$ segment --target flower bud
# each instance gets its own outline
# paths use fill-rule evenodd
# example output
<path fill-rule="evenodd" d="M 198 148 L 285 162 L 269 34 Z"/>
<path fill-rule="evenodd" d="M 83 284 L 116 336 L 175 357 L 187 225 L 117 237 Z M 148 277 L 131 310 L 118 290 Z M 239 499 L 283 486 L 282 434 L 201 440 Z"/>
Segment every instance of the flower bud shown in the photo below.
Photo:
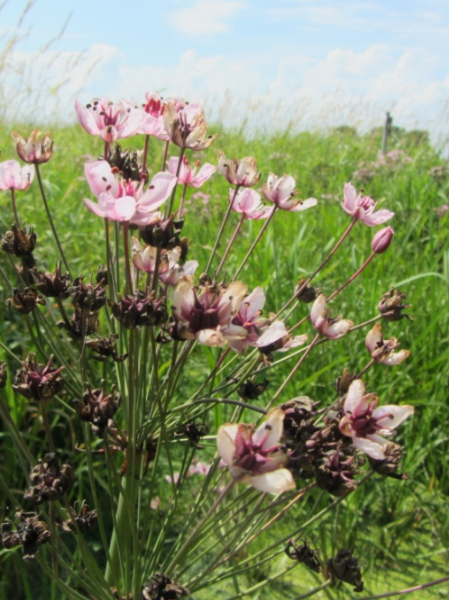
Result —
<path fill-rule="evenodd" d="M 378 232 L 374 235 L 372 242 L 372 248 L 373 252 L 380 254 L 384 252 L 389 248 L 392 238 L 394 234 L 394 230 L 390 227 L 386 227 Z"/>

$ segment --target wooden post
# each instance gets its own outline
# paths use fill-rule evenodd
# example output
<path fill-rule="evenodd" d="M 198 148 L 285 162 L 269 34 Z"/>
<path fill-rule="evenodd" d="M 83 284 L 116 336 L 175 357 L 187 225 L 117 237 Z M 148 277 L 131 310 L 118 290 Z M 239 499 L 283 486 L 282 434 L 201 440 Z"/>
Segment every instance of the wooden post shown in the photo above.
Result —
<path fill-rule="evenodd" d="M 383 131 L 382 144 L 382 154 L 385 155 L 387 151 L 388 141 L 389 135 L 390 137 L 392 127 L 393 119 L 389 112 L 386 113 L 386 118 Z"/>

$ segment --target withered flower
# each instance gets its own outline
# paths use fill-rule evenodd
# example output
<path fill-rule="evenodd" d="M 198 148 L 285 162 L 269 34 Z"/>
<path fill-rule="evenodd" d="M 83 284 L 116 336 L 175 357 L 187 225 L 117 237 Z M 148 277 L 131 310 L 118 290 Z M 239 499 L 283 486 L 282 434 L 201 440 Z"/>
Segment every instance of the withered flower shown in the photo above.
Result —
<path fill-rule="evenodd" d="M 12 386 L 15 391 L 29 400 L 40 401 L 46 401 L 50 400 L 62 390 L 64 383 L 63 378 L 59 375 L 65 367 L 61 367 L 56 369 L 51 367 L 53 356 L 50 357 L 48 362 L 45 366 L 38 364 L 34 353 L 30 353 L 23 364 L 22 368 L 17 371 Z"/>
<path fill-rule="evenodd" d="M 31 470 L 30 477 L 31 486 L 24 495 L 24 499 L 36 505 L 40 504 L 45 501 L 59 500 L 72 488 L 74 481 L 74 474 L 71 465 L 67 463 L 60 466 L 56 453 L 46 453 L 43 458 L 39 460 L 38 464 Z"/>
<path fill-rule="evenodd" d="M 404 480 L 408 479 L 408 474 L 404 473 L 398 473 L 399 464 L 404 453 L 403 447 L 393 442 L 388 442 L 383 450 L 385 457 L 383 460 L 379 459 L 375 459 L 369 456 L 368 458 L 371 468 L 378 474 L 397 479 Z"/>
<path fill-rule="evenodd" d="M 85 499 L 81 505 L 80 511 L 78 513 L 74 508 L 70 507 L 70 517 L 60 524 L 64 531 L 71 531 L 77 533 L 84 533 L 91 529 L 95 524 L 97 520 L 97 510 L 91 510 Z"/>
<path fill-rule="evenodd" d="M 301 302 L 306 303 L 310 303 L 316 300 L 321 291 L 321 289 L 305 284 L 306 280 L 302 277 L 298 282 L 295 288 L 295 295 L 297 299 Z"/>
<path fill-rule="evenodd" d="M 109 356 L 116 362 L 122 362 L 127 358 L 128 354 L 118 355 L 116 349 L 118 334 L 112 334 L 109 338 L 100 336 L 95 337 L 86 341 L 85 344 L 90 350 L 99 356 L 92 355 L 92 359 L 102 362 L 106 361 Z"/>
<path fill-rule="evenodd" d="M 51 535 L 44 521 L 40 521 L 37 513 L 31 512 L 18 511 L 15 515 L 19 522 L 16 531 L 12 530 L 12 523 L 6 520 L 1 526 L 1 537 L 4 548 L 9 549 L 19 545 L 23 545 L 23 560 L 34 559 L 40 545 L 44 544 L 50 540 Z"/>
<path fill-rule="evenodd" d="M 12 298 L 7 299 L 6 303 L 9 309 L 12 305 L 20 314 L 28 315 L 35 309 L 38 304 L 45 305 L 44 297 L 37 292 L 34 288 L 27 287 L 22 290 L 13 287 L 13 294 Z"/>
<path fill-rule="evenodd" d="M 405 318 L 413 322 L 413 318 L 409 315 L 402 312 L 404 310 L 411 307 L 411 304 L 404 304 L 403 301 L 406 297 L 406 295 L 397 289 L 391 288 L 390 291 L 383 295 L 382 298 L 378 304 L 378 310 L 384 318 L 390 321 L 397 321 Z"/>
<path fill-rule="evenodd" d="M 179 236 L 182 230 L 184 224 L 184 220 L 175 220 L 176 215 L 175 213 L 167 219 L 160 218 L 155 220 L 150 224 L 140 228 L 140 234 L 143 241 L 147 244 L 151 246 L 167 250 L 171 250 L 178 246 L 182 246 L 182 241 Z M 185 251 L 184 260 L 187 253 Z"/>
<path fill-rule="evenodd" d="M 168 316 L 165 297 L 155 298 L 153 293 L 146 295 L 142 290 L 136 290 L 133 295 L 127 295 L 120 299 L 118 303 L 110 301 L 110 305 L 114 316 L 118 320 L 128 329 L 132 329 L 139 326 L 159 326 L 166 322 Z"/>
<path fill-rule="evenodd" d="M 119 144 L 115 142 L 114 148 L 108 159 L 110 165 L 113 173 L 119 173 L 124 180 L 141 181 L 142 161 L 142 152 L 136 151 L 131 152 L 129 149 L 123 151 Z"/>
<path fill-rule="evenodd" d="M 45 133 L 41 140 L 38 139 L 42 133 L 36 129 L 33 130 L 28 138 L 24 138 L 15 132 L 10 132 L 15 142 L 16 151 L 18 155 L 24 162 L 28 163 L 39 164 L 48 162 L 51 158 L 53 153 L 53 141 L 50 136 L 50 133 Z"/>
<path fill-rule="evenodd" d="M 175 437 L 187 437 L 189 440 L 192 447 L 200 450 L 205 448 L 200 445 L 199 441 L 203 436 L 207 435 L 209 429 L 206 423 L 197 423 L 194 421 L 190 421 L 177 429 L 175 433 Z"/>
<path fill-rule="evenodd" d="M 285 549 L 285 552 L 289 558 L 305 564 L 308 568 L 318 573 L 322 571 L 322 565 L 320 560 L 318 557 L 318 552 L 310 547 L 305 540 L 300 546 L 292 538 Z"/>
<path fill-rule="evenodd" d="M 143 586 L 142 591 L 142 600 L 177 600 L 183 596 L 187 596 L 190 592 L 183 586 L 177 583 L 167 576 L 159 572 L 152 576 L 151 581 Z"/>
<path fill-rule="evenodd" d="M 345 395 L 348 391 L 350 384 L 356 379 L 356 375 L 350 373 L 349 368 L 345 367 L 341 376 L 338 377 L 335 382 L 335 386 L 337 393 L 341 396 Z"/>
<path fill-rule="evenodd" d="M 84 276 L 78 276 L 73 282 L 70 292 L 72 296 L 72 302 L 75 307 L 81 309 L 87 309 L 93 312 L 99 311 L 106 304 L 106 287 L 103 287 L 101 282 L 95 285 L 91 282 L 87 284 L 83 283 Z"/>
<path fill-rule="evenodd" d="M 263 381 L 257 382 L 249 380 L 241 384 L 237 391 L 238 395 L 245 400 L 256 400 L 265 391 L 269 384 L 269 380 L 265 379 Z"/>
<path fill-rule="evenodd" d="M 81 340 L 84 337 L 95 333 L 98 327 L 99 321 L 98 314 L 95 312 L 84 311 L 80 308 L 76 307 L 70 321 L 61 321 L 57 322 L 57 326 L 67 331 L 71 338 L 77 341 Z"/>
<path fill-rule="evenodd" d="M 100 437 L 102 437 L 105 429 L 113 418 L 120 405 L 121 399 L 121 394 L 112 390 L 110 394 L 106 394 L 103 389 L 87 390 L 83 395 L 82 400 L 75 401 L 76 409 L 80 419 L 91 423 L 93 431 Z"/>
<path fill-rule="evenodd" d="M 1 242 L 1 247 L 3 251 L 22 259 L 26 259 L 26 264 L 30 269 L 34 264 L 34 260 L 32 254 L 35 248 L 37 237 L 32 227 L 21 228 L 17 228 L 16 224 L 13 224 L 10 229 L 4 235 Z"/>
<path fill-rule="evenodd" d="M 227 159 L 223 152 L 219 151 L 217 153 L 219 158 L 218 167 L 218 171 L 233 185 L 241 187 L 252 187 L 258 184 L 261 177 L 261 173 L 258 169 L 256 159 L 251 156 L 246 157 L 240 160 L 236 159 Z"/>
<path fill-rule="evenodd" d="M 345 455 L 341 450 L 340 444 L 335 451 L 331 453 L 320 461 L 316 471 L 316 479 L 318 487 L 327 491 L 332 495 L 339 497 L 348 493 L 356 489 L 357 483 L 354 478 L 355 472 L 354 457 Z"/>
<path fill-rule="evenodd" d="M 354 586 L 354 591 L 359 592 L 363 591 L 364 584 L 363 584 L 361 571 L 358 560 L 353 554 L 352 549 L 343 549 L 338 552 L 336 556 L 326 561 L 326 565 L 332 579 L 338 579 Z"/>
<path fill-rule="evenodd" d="M 398 365 L 410 355 L 410 351 L 403 349 L 397 352 L 395 351 L 399 345 L 397 339 L 393 337 L 387 340 L 384 339 L 381 323 L 376 323 L 372 329 L 368 332 L 365 343 L 368 350 L 375 361 L 388 366 Z"/>
<path fill-rule="evenodd" d="M 52 273 L 48 272 L 43 273 L 36 268 L 29 270 L 34 281 L 35 286 L 42 295 L 46 297 L 59 298 L 64 299 L 69 297 L 70 293 L 70 284 L 71 280 L 69 272 L 62 274 L 60 265 L 57 265 Z"/>

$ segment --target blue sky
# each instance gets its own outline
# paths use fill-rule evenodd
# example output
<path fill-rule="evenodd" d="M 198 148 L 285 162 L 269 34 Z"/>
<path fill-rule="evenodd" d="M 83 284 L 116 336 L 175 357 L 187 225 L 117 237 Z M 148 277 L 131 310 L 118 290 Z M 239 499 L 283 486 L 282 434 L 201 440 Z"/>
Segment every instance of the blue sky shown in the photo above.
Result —
<path fill-rule="evenodd" d="M 135 0 L 131 3 L 99 0 L 36 0 L 24 18 L 20 31 L 28 34 L 16 47 L 15 64 L 32 66 L 25 75 L 46 89 L 59 91 L 44 102 L 40 110 L 69 119 L 74 95 L 87 102 L 94 96 L 124 97 L 141 103 L 145 91 L 157 91 L 166 96 L 182 96 L 192 101 L 202 101 L 209 112 L 231 124 L 247 118 L 251 124 L 277 127 L 331 125 L 349 122 L 362 128 L 382 123 L 386 109 L 391 111 L 398 126 L 430 128 L 437 139 L 449 136 L 449 51 L 449 3 L 445 0 L 344 1 L 334 0 L 252 0 Z M 14 32 L 24 1 L 9 0 L 0 13 L 0 35 L 7 36 Z M 70 15 L 70 20 L 62 37 L 40 56 L 37 51 L 58 32 Z M 11 75 L 5 82 L 16 89 L 20 82 Z"/>

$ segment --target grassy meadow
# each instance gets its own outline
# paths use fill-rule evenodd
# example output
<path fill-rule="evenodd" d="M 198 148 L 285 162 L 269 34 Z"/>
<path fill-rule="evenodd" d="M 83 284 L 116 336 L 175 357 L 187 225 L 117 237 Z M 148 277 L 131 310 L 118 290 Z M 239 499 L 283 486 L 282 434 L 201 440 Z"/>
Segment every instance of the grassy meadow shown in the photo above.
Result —
<path fill-rule="evenodd" d="M 239 277 L 251 289 L 260 284 L 267 294 L 266 312 L 276 312 L 290 298 L 299 279 L 312 273 L 348 226 L 350 218 L 340 208 L 344 183 L 350 182 L 396 214 L 391 224 L 396 233 L 389 251 L 377 256 L 364 272 L 333 302 L 333 310 L 358 324 L 376 316 L 379 299 L 393 286 L 405 293 L 413 321 L 383 322 L 385 337 L 396 337 L 412 354 L 403 364 L 390 368 L 376 363 L 364 377 L 367 387 L 378 394 L 382 404 L 413 404 L 416 414 L 398 430 L 397 440 L 407 448 L 402 469 L 409 479 L 399 480 L 375 476 L 347 499 L 336 503 L 335 509 L 300 534 L 327 557 L 341 547 L 351 547 L 360 559 L 365 582 L 363 597 L 428 582 L 448 574 L 449 421 L 449 213 L 440 208 L 449 202 L 449 167 L 423 133 L 393 129 L 387 150 L 398 152 L 383 165 L 377 165 L 382 133 L 376 129 L 363 136 L 350 127 L 290 134 L 242 136 L 240 132 L 222 131 L 218 124 L 209 128 L 221 134 L 210 149 L 193 157 L 216 165 L 216 149 L 220 149 L 229 157 L 255 156 L 262 173 L 262 184 L 270 172 L 295 176 L 301 198 L 317 197 L 319 206 L 298 214 L 278 211 Z M 87 211 L 82 201 L 90 193 L 82 171 L 87 156 L 101 156 L 102 142 L 89 136 L 80 126 L 54 128 L 55 154 L 41 170 L 56 226 L 73 274 L 84 274 L 88 279 L 105 260 L 102 220 Z M 283 392 L 282 401 L 305 395 L 327 407 L 334 399 L 334 382 L 347 366 L 354 374 L 361 371 L 370 358 L 365 346 L 366 327 L 334 342 L 319 345 Z M 183 234 L 189 238 L 189 258 L 199 260 L 198 274 L 203 270 L 226 207 L 229 184 L 217 174 L 200 190 L 210 197 L 193 199 L 194 190 L 188 189 Z M 234 586 L 236 597 L 241 590 L 254 587 L 254 598 L 299 598 L 319 581 L 301 564 L 277 581 L 276 573 L 289 566 L 287 557 L 280 552 L 274 559 L 257 563 L 238 580 L 217 585 L 216 598 L 221 598 L 220 585 Z M 313 282 L 328 296 L 356 271 L 368 256 L 373 230 L 358 223 L 340 250 Z M 12 560 L 9 551 L 0 550 L 0 600 L 12 599 L 36 600 L 31 582 L 41 581 L 42 598 L 60 599 L 58 590 L 46 586 L 38 564 L 23 563 L 18 551 Z M 36 228 L 40 264 L 52 271 L 57 255 L 36 184 L 17 198 L 21 219 Z M 21 360 L 33 346 L 19 316 L 4 305 L 11 292 L 0 277 L 0 341 Z M 80 499 L 89 493 L 81 460 L 76 459 L 76 425 L 69 406 L 62 400 L 52 423 L 59 446 L 74 458 Z M 43 435 L 31 406 L 7 386 L 3 392 L 15 422 L 27 437 L 35 455 L 40 455 Z M 269 546 L 273 537 L 301 527 L 316 508 L 325 509 L 334 499 L 318 491 L 298 506 L 257 542 Z M 0 423 L 0 475 L 19 499 L 26 482 L 17 473 L 17 456 L 6 428 Z M 216 349 L 196 349 L 188 371 L 178 385 L 180 404 L 209 371 L 217 356 Z M 245 222 L 222 276 L 230 280 L 261 227 L 261 222 Z M 270 401 L 270 389 L 277 389 L 296 361 L 281 353 L 275 359 L 283 361 L 272 375 L 268 367 L 264 373 L 271 384 L 255 404 L 264 408 Z M 213 411 L 204 456 L 213 457 L 216 427 L 230 419 L 232 407 L 219 405 Z M 15 158 L 8 126 L 0 126 L 1 160 Z M 11 226 L 12 214 L 8 194 L 1 191 L 0 232 Z M 325 589 L 318 598 L 356 598 L 349 586 Z M 161 169 L 162 144 L 151 143 L 149 164 L 155 172 Z M 448 584 L 417 593 L 419 598 L 447 598 L 449 593 Z M 8 516 L 11 507 L 4 486 L 0 486 L 0 522 Z M 288 320 L 290 327 L 308 314 L 311 305 L 300 304 Z M 218 252 L 219 259 L 238 220 L 232 214 Z M 0 360 L 8 362 L 10 378 L 18 367 L 10 355 L 0 347 Z M 197 481 L 193 477 L 186 492 L 186 512 Z M 273 577 L 273 582 L 258 593 L 258 582 Z M 143 144 L 142 139 L 124 140 L 123 147 Z M 237 397 L 230 383 L 222 395 Z M 28 128 L 17 124 L 12 128 L 26 136 Z M 299 332 L 314 333 L 307 321 Z M 0 261 L 3 269 L 10 269 L 3 252 Z M 194 596 L 211 598 L 209 589 Z M 106 489 L 105 482 L 98 480 L 99 490 Z M 97 542 L 93 532 L 88 534 L 94 546 Z M 162 476 L 159 495 L 164 496 Z M 72 434 L 65 435 L 67 424 Z"/>

